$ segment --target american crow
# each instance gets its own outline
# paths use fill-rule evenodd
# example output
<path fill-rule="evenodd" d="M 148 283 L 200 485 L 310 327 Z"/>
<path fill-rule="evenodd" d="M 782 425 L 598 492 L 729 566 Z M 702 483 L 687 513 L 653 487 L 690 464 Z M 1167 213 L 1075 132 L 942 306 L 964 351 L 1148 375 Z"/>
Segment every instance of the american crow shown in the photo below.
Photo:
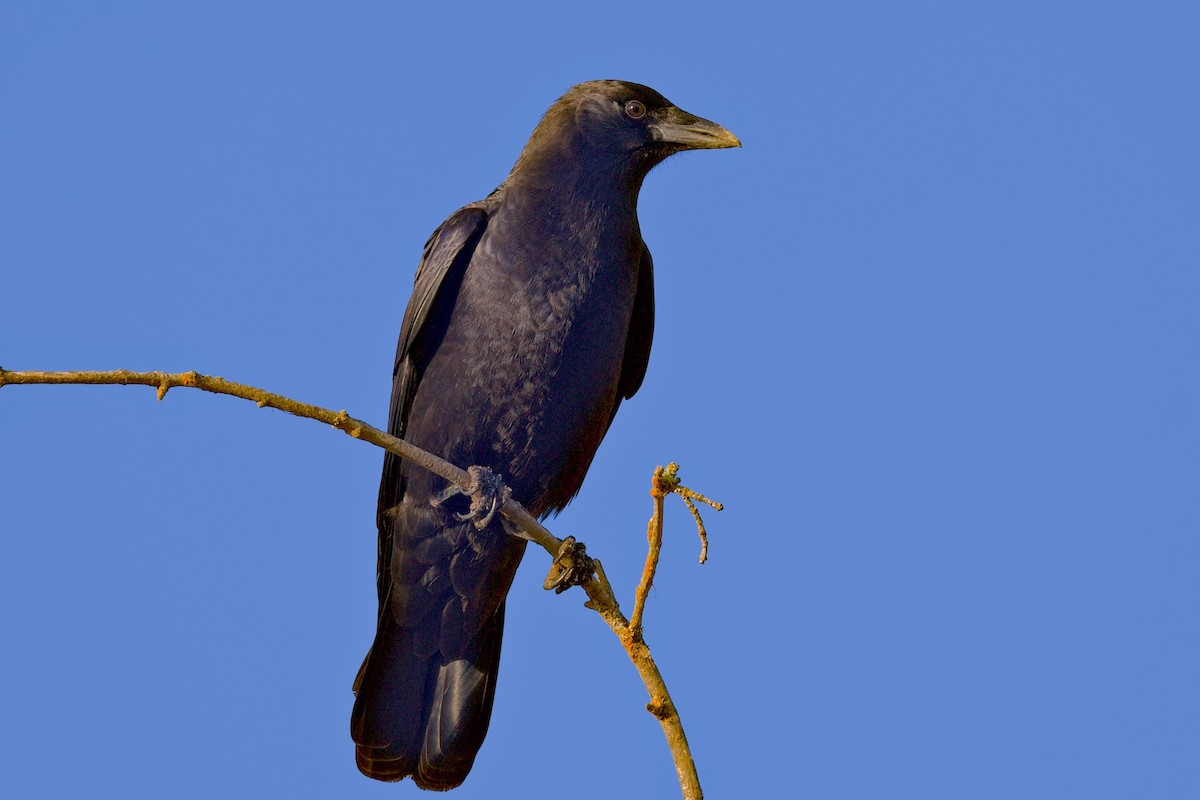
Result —
<path fill-rule="evenodd" d="M 562 509 L 574 497 L 622 399 L 631 397 L 642 383 L 650 350 L 654 317 L 652 262 L 641 236 L 636 210 L 639 188 L 652 166 L 683 150 L 741 146 L 729 130 L 682 111 L 646 85 L 609 80 L 575 85 L 546 112 L 506 180 L 485 199 L 456 211 L 428 238 L 402 324 L 395 363 L 389 431 L 462 467 L 479 464 L 495 471 L 536 517 Z M 506 594 L 525 549 L 525 541 L 505 532 L 498 515 L 481 530 L 457 516 L 462 507 L 444 500 L 445 481 L 389 453 L 384 462 L 378 509 L 378 631 L 355 683 L 352 729 L 360 771 L 375 779 L 394 781 L 411 775 L 421 789 L 448 790 L 464 782 L 488 728 L 498 671 Z"/>

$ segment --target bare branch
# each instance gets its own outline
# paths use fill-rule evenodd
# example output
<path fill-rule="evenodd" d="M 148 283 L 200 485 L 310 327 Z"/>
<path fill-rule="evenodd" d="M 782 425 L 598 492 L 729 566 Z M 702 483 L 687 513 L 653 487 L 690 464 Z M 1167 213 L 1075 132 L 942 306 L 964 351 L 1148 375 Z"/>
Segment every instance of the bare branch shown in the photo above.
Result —
<path fill-rule="evenodd" d="M 660 722 L 669 746 L 685 800 L 701 800 L 703 795 L 682 724 L 658 667 L 643 639 L 641 623 L 645 602 L 656 570 L 662 538 L 663 499 L 667 493 L 679 493 L 689 505 L 705 540 L 703 525 L 691 499 L 700 500 L 720 510 L 721 505 L 680 486 L 676 473 L 678 464 L 656 468 L 652 482 L 654 509 L 648 531 L 650 549 L 642 579 L 636 592 L 633 624 L 623 615 L 599 559 L 587 559 L 584 549 L 571 538 L 560 540 L 547 530 L 517 501 L 508 497 L 499 511 L 528 538 L 543 547 L 556 560 L 545 588 L 565 589 L 561 573 L 578 573 L 581 565 L 593 567 L 595 572 L 579 583 L 588 597 L 587 607 L 597 612 L 619 639 L 651 696 L 646 708 Z M 194 372 L 181 373 L 116 371 L 60 372 L 7 371 L 0 367 L 0 386 L 46 384 L 139 385 L 155 387 L 160 402 L 172 387 L 185 387 L 242 398 L 257 404 L 327 424 L 358 440 L 366 441 L 428 469 L 466 491 L 471 488 L 472 478 L 468 471 L 348 415 L 346 411 L 334 411 L 300 402 L 250 386 Z M 557 569 L 560 578 L 552 579 Z"/>
<path fill-rule="evenodd" d="M 645 603 L 656 573 L 662 545 L 664 498 L 672 489 L 669 480 L 665 479 L 666 472 L 662 466 L 656 467 L 652 477 L 650 494 L 653 502 L 653 512 L 647 528 L 648 552 L 641 579 L 635 591 L 635 603 L 630 625 L 634 636 L 640 640 L 642 633 L 642 624 Z"/>
<path fill-rule="evenodd" d="M 702 518 L 693 501 L 697 500 L 709 505 L 718 511 L 723 510 L 723 504 L 712 500 L 697 492 L 681 485 L 677 475 L 679 467 L 678 463 L 672 462 L 665 467 L 656 467 L 652 477 L 650 493 L 654 503 L 652 516 L 648 524 L 647 535 L 649 549 L 641 580 L 635 592 L 635 603 L 630 625 L 635 637 L 641 636 L 645 603 L 656 573 L 662 542 L 664 499 L 667 494 L 678 494 L 686 504 L 696 523 L 701 543 L 700 564 L 706 563 L 708 545 L 707 534 Z"/>

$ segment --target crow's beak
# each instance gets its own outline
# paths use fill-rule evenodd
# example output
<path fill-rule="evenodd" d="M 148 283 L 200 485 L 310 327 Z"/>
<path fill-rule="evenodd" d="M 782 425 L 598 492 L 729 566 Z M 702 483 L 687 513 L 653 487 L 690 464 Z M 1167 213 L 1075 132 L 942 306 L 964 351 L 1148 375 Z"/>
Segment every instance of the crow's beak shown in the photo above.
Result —
<path fill-rule="evenodd" d="M 651 124 L 651 129 L 656 140 L 679 145 L 688 149 L 714 149 L 740 147 L 741 143 L 739 139 L 725 128 L 715 123 L 688 113 L 672 105 L 662 118 Z"/>

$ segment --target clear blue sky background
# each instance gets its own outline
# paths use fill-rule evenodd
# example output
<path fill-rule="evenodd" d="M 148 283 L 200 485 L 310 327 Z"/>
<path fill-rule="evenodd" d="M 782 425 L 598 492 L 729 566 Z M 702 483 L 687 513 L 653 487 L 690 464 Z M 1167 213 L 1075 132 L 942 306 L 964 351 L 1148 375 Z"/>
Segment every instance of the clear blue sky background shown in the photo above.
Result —
<path fill-rule="evenodd" d="M 446 215 L 500 183 L 543 110 L 572 83 L 604 76 L 640 81 L 738 133 L 745 149 L 679 156 L 649 176 L 641 201 L 642 228 L 657 260 L 659 325 L 649 375 L 639 397 L 623 407 L 578 499 L 552 526 L 586 540 L 627 598 L 643 560 L 648 477 L 654 464 L 678 459 L 686 480 L 729 504 L 711 519 L 711 563 L 697 567 L 695 534 L 681 504 L 670 508 L 664 564 L 648 612 L 648 633 L 679 704 L 711 798 L 1200 798 L 1200 57 L 1195 3 L 736 3 L 676 5 L 399 4 L 6 2 L 0 8 L 0 364 L 10 369 L 201 370 L 384 422 L 396 334 L 423 240 Z M 348 731 L 352 679 L 373 634 L 377 452 L 331 430 L 241 402 L 178 389 L 162 404 L 141 388 L 13 387 L 0 392 L 0 797 L 416 797 L 414 786 L 374 784 L 356 772 Z M 539 589 L 547 559 L 532 550 L 511 594 L 502 675 L 490 736 L 459 798 L 671 798 L 678 792 L 660 731 L 633 670 L 577 590 L 558 598 Z"/>

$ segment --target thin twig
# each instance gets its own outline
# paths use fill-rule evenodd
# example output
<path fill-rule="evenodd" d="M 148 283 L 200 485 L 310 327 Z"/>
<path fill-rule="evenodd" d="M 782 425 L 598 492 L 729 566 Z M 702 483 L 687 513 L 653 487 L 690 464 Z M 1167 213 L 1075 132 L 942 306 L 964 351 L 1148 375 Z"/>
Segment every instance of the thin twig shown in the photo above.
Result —
<path fill-rule="evenodd" d="M 630 627 L 635 638 L 640 639 L 642 635 L 644 611 L 645 604 L 655 576 L 661 551 L 664 509 L 664 497 L 672 491 L 677 482 L 672 483 L 673 474 L 669 473 L 670 467 L 678 465 L 670 464 L 668 468 L 656 467 L 652 476 L 650 493 L 653 503 L 653 510 L 647 528 L 648 552 L 641 579 L 635 591 L 635 601 L 630 623 Z"/>
<path fill-rule="evenodd" d="M 672 490 L 672 492 L 678 494 L 687 501 L 698 501 L 706 504 L 718 511 L 723 510 L 724 506 L 722 503 L 713 500 L 689 488 L 677 484 Z M 673 467 L 677 470 L 678 464 L 672 464 Z"/>
<path fill-rule="evenodd" d="M 184 387 L 237 397 L 298 416 L 324 422 L 354 438 L 368 442 L 413 462 L 465 489 L 471 480 L 465 470 L 347 414 L 300 402 L 250 386 L 196 373 L 135 372 L 122 370 L 102 372 L 41 372 L 7 371 L 0 367 L 0 386 L 46 384 L 139 385 L 156 387 L 159 401 L 173 387 Z M 590 600 L 585 605 L 597 612 L 619 639 L 642 679 L 650 696 L 646 709 L 659 720 L 670 749 L 685 800 L 701 800 L 703 794 L 681 721 L 659 670 L 641 634 L 641 614 L 653 575 L 652 561 L 657 564 L 657 550 L 646 560 L 650 576 L 643 575 L 644 591 L 639 585 L 640 602 L 636 604 L 636 630 L 623 614 L 599 560 L 594 560 L 595 574 L 582 584 Z M 554 557 L 563 543 L 545 528 L 518 502 L 510 498 L 501 509 L 502 514 Z M 666 471 L 675 484 L 655 498 L 655 517 L 658 521 L 658 540 L 661 545 L 662 497 L 679 487 L 673 471 L 678 467 L 673 463 Z M 660 468 L 655 471 L 656 482 L 664 471 Z"/>
<path fill-rule="evenodd" d="M 695 504 L 690 497 L 684 496 L 682 498 L 696 523 L 701 544 L 701 549 L 699 557 L 699 563 L 702 564 L 706 563 L 708 550 L 708 539 L 706 530 L 701 516 Z"/>
<path fill-rule="evenodd" d="M 656 468 L 652 484 L 651 494 L 656 497 L 660 494 L 673 493 L 679 495 L 684 501 L 696 524 L 701 546 L 699 561 L 702 565 L 707 561 L 708 541 L 706 528 L 695 502 L 703 502 L 718 511 L 724 510 L 723 504 L 680 484 L 678 473 L 679 465 L 673 462 L 664 467 Z M 660 518 L 659 526 L 661 531 L 661 508 L 655 508 Z M 653 571 L 650 571 L 650 578 L 653 579 Z"/>

